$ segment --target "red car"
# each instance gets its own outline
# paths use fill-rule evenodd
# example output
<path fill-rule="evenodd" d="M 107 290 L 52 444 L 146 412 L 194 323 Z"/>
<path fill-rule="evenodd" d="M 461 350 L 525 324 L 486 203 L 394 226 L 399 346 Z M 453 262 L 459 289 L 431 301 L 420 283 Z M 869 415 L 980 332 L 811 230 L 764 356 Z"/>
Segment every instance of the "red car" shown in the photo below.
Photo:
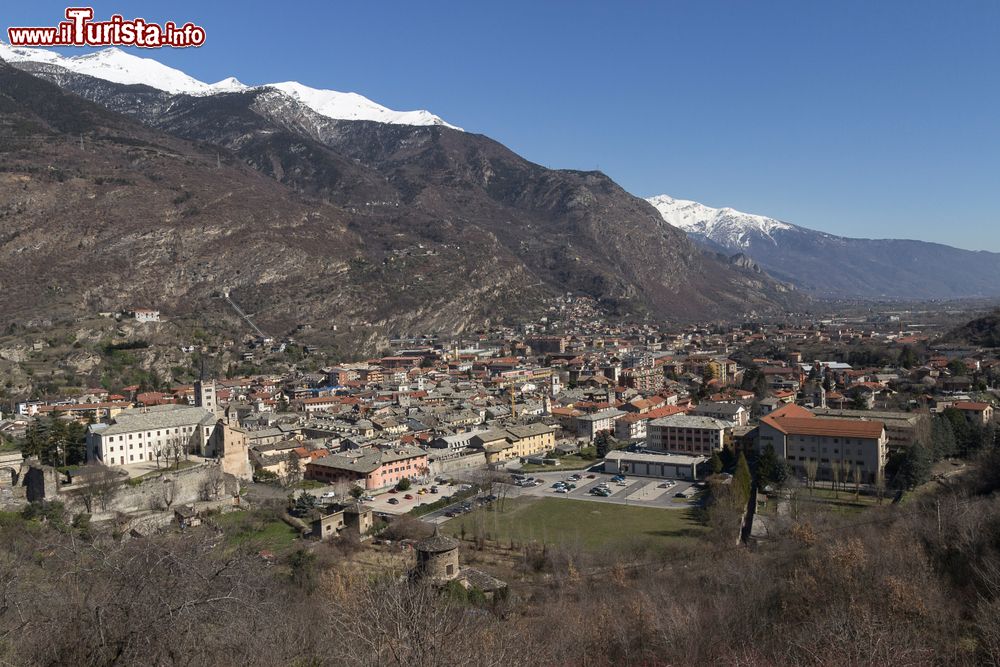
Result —
<path fill-rule="evenodd" d="M 404 499 L 409 500 L 413 500 L 414 498 L 415 497 L 411 494 L 406 494 L 404 497 Z"/>

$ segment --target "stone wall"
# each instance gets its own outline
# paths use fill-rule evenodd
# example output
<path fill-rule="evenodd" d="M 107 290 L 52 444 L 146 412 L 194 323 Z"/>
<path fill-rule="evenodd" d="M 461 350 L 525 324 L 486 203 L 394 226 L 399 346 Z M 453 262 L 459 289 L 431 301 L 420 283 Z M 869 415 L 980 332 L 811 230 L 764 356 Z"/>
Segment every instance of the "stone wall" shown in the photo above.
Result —
<path fill-rule="evenodd" d="M 431 476 L 446 475 L 465 470 L 481 468 L 485 468 L 487 464 L 485 453 L 481 450 L 474 453 L 453 457 L 434 459 L 429 464 L 429 468 Z"/>
<path fill-rule="evenodd" d="M 445 552 L 437 553 L 418 552 L 417 570 L 421 576 L 437 581 L 446 581 L 454 578 L 458 575 L 460 567 L 459 560 L 459 550 L 455 548 Z"/>
<path fill-rule="evenodd" d="M 172 508 L 202 500 L 206 483 L 219 472 L 218 465 L 213 462 L 207 462 L 177 471 L 167 471 L 146 477 L 137 485 L 125 481 L 115 494 L 106 512 L 134 513 Z M 75 511 L 85 511 L 84 504 L 72 487 L 65 487 L 62 500 Z M 219 488 L 222 494 L 228 493 L 229 484 L 224 484 Z"/>

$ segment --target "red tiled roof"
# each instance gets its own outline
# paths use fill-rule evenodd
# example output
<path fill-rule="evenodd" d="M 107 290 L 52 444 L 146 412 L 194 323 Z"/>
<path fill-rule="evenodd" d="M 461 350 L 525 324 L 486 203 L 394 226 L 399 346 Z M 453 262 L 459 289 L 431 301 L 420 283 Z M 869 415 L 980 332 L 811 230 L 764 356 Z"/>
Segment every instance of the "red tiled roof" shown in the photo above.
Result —
<path fill-rule="evenodd" d="M 974 411 L 978 411 L 980 412 L 992 406 L 982 402 L 958 401 L 953 404 L 953 407 L 959 410 Z"/>
<path fill-rule="evenodd" d="M 884 431 L 884 426 L 882 422 L 847 419 L 820 419 L 808 410 L 795 404 L 789 404 L 761 418 L 761 422 L 766 424 L 785 434 L 825 436 L 872 439 L 878 439 Z"/>

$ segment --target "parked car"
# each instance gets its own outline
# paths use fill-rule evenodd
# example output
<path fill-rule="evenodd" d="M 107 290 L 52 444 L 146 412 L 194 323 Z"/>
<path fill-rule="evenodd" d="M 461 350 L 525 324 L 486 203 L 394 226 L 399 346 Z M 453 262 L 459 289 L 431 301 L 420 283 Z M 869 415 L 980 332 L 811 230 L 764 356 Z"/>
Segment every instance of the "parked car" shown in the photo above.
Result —
<path fill-rule="evenodd" d="M 322 493 L 321 498 L 326 499 L 332 499 L 336 498 L 336 492 L 332 491 L 327 491 L 327 492 Z"/>
<path fill-rule="evenodd" d="M 560 487 L 555 490 L 555 493 L 564 494 L 568 494 L 570 490 L 564 487 Z"/>
<path fill-rule="evenodd" d="M 414 498 L 415 497 L 411 494 L 406 494 L 404 497 L 404 499 L 409 500 L 413 500 Z"/>
<path fill-rule="evenodd" d="M 594 474 L 588 474 L 587 477 L 589 479 L 595 479 L 596 477 L 596 475 Z"/>
<path fill-rule="evenodd" d="M 395 505 L 399 504 L 399 499 L 395 497 L 393 497 L 388 499 L 388 504 Z"/>
<path fill-rule="evenodd" d="M 438 487 L 436 486 L 432 486 L 429 492 L 432 494 L 438 494 Z"/>
<path fill-rule="evenodd" d="M 361 501 L 366 502 L 371 502 L 375 500 L 374 496 L 368 495 L 362 495 L 360 498 Z"/>

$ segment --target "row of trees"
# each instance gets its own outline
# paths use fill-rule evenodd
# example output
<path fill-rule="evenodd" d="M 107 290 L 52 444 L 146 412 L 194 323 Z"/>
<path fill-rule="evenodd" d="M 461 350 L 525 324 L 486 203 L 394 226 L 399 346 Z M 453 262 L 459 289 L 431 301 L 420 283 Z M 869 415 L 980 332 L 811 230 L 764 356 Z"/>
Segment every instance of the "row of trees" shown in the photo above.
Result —
<path fill-rule="evenodd" d="M 86 426 L 75 421 L 63 421 L 56 412 L 54 415 L 39 418 L 28 427 L 21 448 L 26 455 L 39 458 L 45 464 L 55 466 L 72 466 L 84 463 L 86 456 Z"/>

